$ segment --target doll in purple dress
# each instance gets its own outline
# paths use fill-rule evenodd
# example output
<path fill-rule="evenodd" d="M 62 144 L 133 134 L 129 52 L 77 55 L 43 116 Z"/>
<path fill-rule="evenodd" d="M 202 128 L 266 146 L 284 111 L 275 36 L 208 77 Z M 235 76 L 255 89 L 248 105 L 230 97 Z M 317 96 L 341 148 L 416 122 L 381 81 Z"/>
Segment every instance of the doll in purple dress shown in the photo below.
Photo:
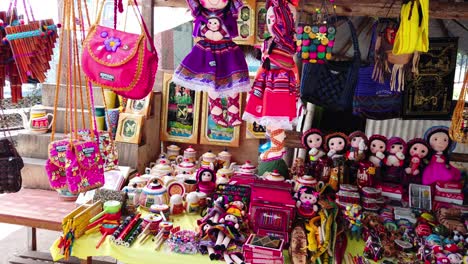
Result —
<path fill-rule="evenodd" d="M 449 138 L 449 128 L 444 126 L 433 126 L 426 131 L 424 138 L 430 146 L 430 161 L 428 165 L 424 170 L 422 178 L 422 183 L 425 185 L 434 185 L 437 181 L 444 182 L 455 182 L 461 180 L 461 172 L 449 163 L 449 153 L 455 149 L 456 144 Z"/>
<path fill-rule="evenodd" d="M 216 124 L 223 126 L 236 126 L 241 125 L 239 101 L 239 93 L 250 90 L 250 83 L 248 69 L 243 52 L 232 40 L 238 33 L 237 21 L 238 11 L 242 5 L 242 0 L 186 0 L 194 18 L 194 25 L 193 36 L 199 40 L 177 68 L 172 79 L 174 83 L 192 90 L 208 92 L 211 117 Z M 221 101 L 221 97 L 227 97 L 227 114 L 229 118 L 225 118 Z"/>

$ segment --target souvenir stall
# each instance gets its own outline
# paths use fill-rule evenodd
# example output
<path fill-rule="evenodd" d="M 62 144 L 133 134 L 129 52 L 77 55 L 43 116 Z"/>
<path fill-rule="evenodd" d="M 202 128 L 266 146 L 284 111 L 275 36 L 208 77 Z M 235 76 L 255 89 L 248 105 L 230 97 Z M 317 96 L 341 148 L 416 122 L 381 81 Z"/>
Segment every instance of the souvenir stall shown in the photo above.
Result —
<path fill-rule="evenodd" d="M 458 40 L 429 38 L 429 0 L 401 1 L 396 10 L 392 5 L 380 19 L 365 18 L 356 23 L 336 1 L 268 0 L 264 2 L 235 0 L 203 1 L 199 0 L 173 1 L 188 10 L 193 18 L 193 47 L 172 71 L 162 68 L 165 54 L 158 53 L 141 1 L 97 1 L 93 17 L 88 1 L 64 0 L 60 24 L 44 21 L 39 32 L 24 34 L 14 30 L 15 12 L 0 13 L 0 33 L 6 36 L 0 48 L 13 53 L 28 52 L 21 41 L 30 36 L 45 38 L 49 48 L 58 39 L 59 54 L 52 121 L 42 105 L 31 110 L 30 131 L 39 134 L 49 133 L 45 170 L 48 182 L 62 199 L 75 201 L 79 205 L 61 220 L 62 233 L 49 248 L 54 260 L 76 257 L 92 262 L 90 257 L 109 256 L 123 263 L 209 263 L 221 261 L 229 264 L 412 263 L 465 263 L 468 259 L 468 208 L 465 204 L 467 169 L 452 160 L 467 162 L 468 146 L 467 114 L 468 72 L 464 67 L 465 78 L 455 107 L 451 108 Z M 409 119 L 426 114 L 451 121 L 435 122 L 409 138 L 400 134 L 372 133 L 365 126 L 352 132 L 318 125 L 308 110 L 312 104 L 321 111 L 349 114 L 368 120 Z M 22 161 L 10 139 L 0 141 L 9 152 L 0 152 L 0 164 L 8 169 L 6 177 L 0 171 L 0 193 L 20 190 Z M 20 80 L 40 79 L 47 66 L 43 57 L 37 69 L 27 67 L 36 62 L 16 61 Z M 247 62 L 245 44 L 259 50 L 256 73 Z M 137 172 L 128 178 L 123 165 L 132 158 Z M 126 29 L 129 12 L 134 17 L 138 34 Z M 352 54 L 349 61 L 338 60 L 337 47 Z M 114 21 L 106 21 L 110 2 Z M 41 55 L 50 57 L 50 50 L 43 48 Z M 426 99 L 431 100 L 432 108 L 425 107 Z M 154 86 L 162 87 L 161 92 L 153 92 Z M 338 39 L 347 34 L 349 42 Z M 457 149 L 459 159 L 451 155 Z"/>

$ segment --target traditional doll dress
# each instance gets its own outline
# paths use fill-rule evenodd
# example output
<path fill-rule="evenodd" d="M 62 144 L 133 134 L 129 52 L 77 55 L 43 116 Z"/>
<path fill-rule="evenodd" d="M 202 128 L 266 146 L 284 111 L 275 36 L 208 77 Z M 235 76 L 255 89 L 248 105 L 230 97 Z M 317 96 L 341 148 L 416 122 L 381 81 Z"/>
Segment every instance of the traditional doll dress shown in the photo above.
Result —
<path fill-rule="evenodd" d="M 446 158 L 442 155 L 433 155 L 429 164 L 423 171 L 422 183 L 425 185 L 432 185 L 438 181 L 443 182 L 455 182 L 461 180 L 461 172 L 450 164 L 448 169 L 445 162 Z M 445 161 L 441 162 L 437 162 L 437 157 L 441 158 Z"/>
<path fill-rule="evenodd" d="M 262 67 L 258 70 L 255 80 L 248 99 L 245 111 L 243 115 L 244 120 L 251 123 L 256 122 L 263 126 L 272 126 L 276 128 L 291 130 L 294 122 L 297 116 L 297 110 L 296 106 L 297 98 L 297 90 L 296 67 L 292 55 L 279 47 L 273 49 L 269 57 L 272 66 L 269 70 Z M 264 49 L 268 49 L 268 46 L 272 44 L 271 40 L 264 43 Z"/>
<path fill-rule="evenodd" d="M 200 6 L 196 0 L 188 0 L 189 5 L 195 18 L 193 36 L 201 38 L 189 53 L 184 59 L 175 71 L 172 81 L 176 84 L 197 91 L 202 91 L 209 92 L 218 96 L 227 96 L 242 92 L 250 91 L 250 84 L 248 68 L 242 50 L 231 40 L 238 35 L 237 22 L 237 8 L 242 7 L 242 2 L 236 1 L 232 1 L 233 8 L 226 12 L 222 10 L 216 11 L 209 11 Z M 225 38 L 217 42 L 204 37 L 207 30 L 207 24 L 211 21 L 218 21 L 220 25 L 218 30 Z"/>

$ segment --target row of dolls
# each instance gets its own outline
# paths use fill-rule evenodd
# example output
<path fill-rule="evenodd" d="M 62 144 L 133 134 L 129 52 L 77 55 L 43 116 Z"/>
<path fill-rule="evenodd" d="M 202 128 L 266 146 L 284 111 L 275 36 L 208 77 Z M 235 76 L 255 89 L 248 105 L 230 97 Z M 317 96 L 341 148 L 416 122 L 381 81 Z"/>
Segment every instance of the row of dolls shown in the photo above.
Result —
<path fill-rule="evenodd" d="M 341 182 L 354 182 L 362 170 L 366 170 L 372 167 L 376 168 L 378 175 L 384 182 L 407 183 L 421 183 L 425 185 L 432 185 L 438 182 L 456 182 L 461 180 L 461 172 L 449 163 L 449 155 L 456 145 L 450 138 L 447 126 L 433 126 L 426 131 L 423 138 L 415 138 L 405 142 L 401 137 L 392 137 L 387 139 L 385 136 L 377 134 L 368 137 L 362 131 L 356 131 L 348 135 L 340 132 L 336 132 L 325 135 L 318 129 L 313 128 L 303 133 L 302 140 L 303 147 L 307 150 L 306 174 L 321 178 L 330 178 L 330 172 L 324 169 L 329 167 L 333 168 L 331 172 Z"/>

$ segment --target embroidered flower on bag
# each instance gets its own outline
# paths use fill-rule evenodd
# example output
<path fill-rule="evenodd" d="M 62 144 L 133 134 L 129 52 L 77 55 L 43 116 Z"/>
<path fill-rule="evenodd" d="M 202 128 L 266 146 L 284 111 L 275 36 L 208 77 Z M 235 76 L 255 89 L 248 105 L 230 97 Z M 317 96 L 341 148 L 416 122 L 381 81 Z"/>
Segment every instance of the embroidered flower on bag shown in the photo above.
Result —
<path fill-rule="evenodd" d="M 121 46 L 121 40 L 118 38 L 112 37 L 108 37 L 104 42 L 106 50 L 109 51 L 116 52 L 117 48 Z"/>
<path fill-rule="evenodd" d="M 317 33 L 316 36 L 317 39 L 321 41 L 327 38 L 325 33 Z"/>

